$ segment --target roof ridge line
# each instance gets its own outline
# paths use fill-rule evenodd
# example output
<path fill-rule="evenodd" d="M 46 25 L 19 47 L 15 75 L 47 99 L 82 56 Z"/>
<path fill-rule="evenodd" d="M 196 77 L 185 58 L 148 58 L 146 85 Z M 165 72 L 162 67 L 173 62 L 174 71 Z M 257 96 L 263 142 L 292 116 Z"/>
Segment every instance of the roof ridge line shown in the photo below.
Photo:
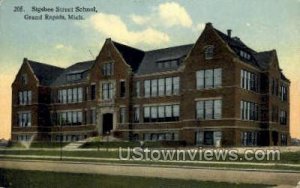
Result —
<path fill-rule="evenodd" d="M 34 60 L 32 60 L 25 58 L 28 63 L 32 63 L 41 64 L 41 65 L 53 67 L 61 69 L 65 69 L 66 68 L 56 66 L 51 64 L 46 63 L 38 62 Z"/>
<path fill-rule="evenodd" d="M 134 47 L 130 46 L 126 44 L 121 43 L 113 40 L 111 40 L 112 42 L 120 45 L 127 46 L 125 47 L 131 48 L 135 50 L 141 51 L 142 52 L 146 52 L 144 50 Z"/>
<path fill-rule="evenodd" d="M 146 53 L 149 52 L 157 51 L 162 50 L 174 48 L 185 46 L 193 45 L 196 43 L 190 43 L 188 44 L 179 45 L 175 46 L 171 46 L 163 48 L 156 49 L 145 51 Z"/>

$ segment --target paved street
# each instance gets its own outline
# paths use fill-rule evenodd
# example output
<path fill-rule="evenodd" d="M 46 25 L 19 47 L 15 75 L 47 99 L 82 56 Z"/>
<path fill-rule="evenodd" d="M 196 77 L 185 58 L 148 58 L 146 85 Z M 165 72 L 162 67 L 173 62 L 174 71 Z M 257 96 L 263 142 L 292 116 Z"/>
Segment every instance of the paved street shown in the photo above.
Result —
<path fill-rule="evenodd" d="M 268 184 L 273 185 L 282 185 L 279 187 L 295 187 L 300 179 L 300 173 L 274 172 L 249 171 L 233 170 L 222 170 L 203 168 L 190 168 L 184 167 L 184 168 L 160 166 L 142 165 L 130 165 L 103 163 L 82 162 L 52 161 L 37 161 L 15 160 L 0 160 L 0 168 L 8 168 L 28 170 L 35 170 L 50 171 L 63 172 L 84 173 L 105 174 L 112 175 L 135 176 L 167 178 L 180 179 L 189 179 L 207 181 L 223 182 L 246 183 Z"/>

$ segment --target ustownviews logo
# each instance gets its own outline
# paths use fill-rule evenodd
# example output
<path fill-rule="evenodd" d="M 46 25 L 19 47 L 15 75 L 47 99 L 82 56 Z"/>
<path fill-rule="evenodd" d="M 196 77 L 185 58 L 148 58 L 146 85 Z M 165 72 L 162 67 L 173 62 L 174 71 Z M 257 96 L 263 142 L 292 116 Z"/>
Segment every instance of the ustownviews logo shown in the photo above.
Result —
<path fill-rule="evenodd" d="M 131 160 L 138 161 L 136 160 L 157 161 L 273 161 L 280 160 L 280 151 L 272 149 L 247 149 L 240 153 L 237 149 L 209 149 L 205 148 L 189 149 L 183 149 L 179 150 L 173 149 L 153 149 L 136 147 L 134 148 L 119 148 L 119 160 Z"/>

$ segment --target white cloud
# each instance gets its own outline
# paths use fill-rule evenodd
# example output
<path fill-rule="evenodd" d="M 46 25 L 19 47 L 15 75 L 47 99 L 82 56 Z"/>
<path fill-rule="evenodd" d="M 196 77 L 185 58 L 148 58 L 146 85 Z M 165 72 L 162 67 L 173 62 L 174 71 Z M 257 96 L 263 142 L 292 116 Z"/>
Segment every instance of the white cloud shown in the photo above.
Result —
<path fill-rule="evenodd" d="M 149 22 L 150 20 L 151 22 L 151 17 L 141 16 L 133 14 L 131 15 L 130 16 L 131 20 L 135 23 L 139 25 L 143 25 Z"/>
<path fill-rule="evenodd" d="M 180 26 L 188 28 L 192 28 L 193 22 L 190 16 L 184 7 L 179 4 L 175 2 L 166 2 L 168 3 L 163 3 L 154 8 L 152 12 L 147 16 L 136 15 L 134 14 L 130 16 L 131 20 L 135 23 L 139 25 L 146 25 L 146 24 L 154 26 L 159 25 L 166 27 Z"/>
<path fill-rule="evenodd" d="M 149 27 L 143 30 L 137 31 L 130 31 L 127 26 L 119 16 L 111 14 L 98 13 L 90 17 L 89 22 L 95 30 L 96 30 L 107 37 L 111 37 L 114 40 L 129 44 L 139 44 L 156 45 L 160 44 L 167 43 L 170 41 L 169 37 L 167 34 Z"/>
<path fill-rule="evenodd" d="M 195 25 L 194 29 L 198 32 L 202 32 L 204 30 L 205 26 L 205 24 L 203 23 L 197 23 L 199 24 Z"/>
<path fill-rule="evenodd" d="M 251 25 L 251 24 L 247 22 L 246 25 L 248 27 L 252 26 Z"/>
<path fill-rule="evenodd" d="M 72 50 L 73 49 L 72 46 L 67 46 L 63 44 L 56 44 L 54 47 L 55 49 L 60 50 Z"/>
<path fill-rule="evenodd" d="M 166 2 L 168 3 L 160 4 L 159 7 L 158 12 L 159 10 L 159 16 L 166 25 L 171 27 L 172 26 L 179 25 L 185 27 L 191 27 L 193 23 L 190 16 L 187 12 L 186 9 L 177 3 L 173 2 Z"/>

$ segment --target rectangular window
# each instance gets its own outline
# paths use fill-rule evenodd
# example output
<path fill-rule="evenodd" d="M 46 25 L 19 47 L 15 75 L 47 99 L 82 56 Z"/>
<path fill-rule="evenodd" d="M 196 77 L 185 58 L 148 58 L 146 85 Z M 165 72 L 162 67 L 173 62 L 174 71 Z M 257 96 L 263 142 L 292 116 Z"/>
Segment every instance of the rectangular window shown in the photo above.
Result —
<path fill-rule="evenodd" d="M 104 76 L 109 76 L 113 75 L 113 70 L 114 68 L 113 63 L 105 63 L 104 65 L 103 63 L 102 72 Z"/>
<path fill-rule="evenodd" d="M 165 83 L 166 81 L 166 94 L 167 96 L 171 96 L 172 94 L 172 78 L 166 78 Z"/>
<path fill-rule="evenodd" d="M 214 111 L 213 118 L 216 119 L 220 119 L 222 114 L 222 101 L 220 100 L 214 100 Z"/>
<path fill-rule="evenodd" d="M 179 108 L 180 108 L 178 104 L 173 104 L 175 105 L 167 105 L 149 106 L 145 106 L 144 109 L 144 122 L 164 122 L 173 121 L 177 121 L 179 120 L 180 112 Z"/>
<path fill-rule="evenodd" d="M 244 88 L 244 78 L 245 80 L 244 75 L 244 70 L 241 70 L 240 79 L 240 87 L 243 88 Z"/>
<path fill-rule="evenodd" d="M 241 119 L 246 120 L 253 120 L 257 121 L 259 118 L 259 105 L 255 103 L 252 102 L 242 101 L 240 103 L 240 115 Z"/>
<path fill-rule="evenodd" d="M 201 71 L 197 71 L 196 74 L 197 85 L 197 89 L 203 89 L 205 85 L 205 81 L 204 83 L 205 80 L 204 77 L 205 73 L 204 75 L 205 71 L 203 70 L 199 70 Z"/>
<path fill-rule="evenodd" d="M 257 144 L 257 132 L 241 132 L 241 141 L 242 145 L 247 146 L 256 146 Z"/>
<path fill-rule="evenodd" d="M 150 84 L 150 80 L 145 80 L 144 83 L 144 96 L 146 97 L 150 97 L 150 93 L 151 89 Z"/>
<path fill-rule="evenodd" d="M 241 88 L 248 90 L 254 91 L 258 91 L 258 80 L 257 75 L 253 73 L 246 70 L 241 70 Z"/>
<path fill-rule="evenodd" d="M 20 105 L 27 105 L 32 103 L 32 92 L 30 91 L 22 91 L 17 94 L 19 94 L 18 97 L 18 101 Z"/>
<path fill-rule="evenodd" d="M 222 115 L 222 101 L 218 99 L 219 100 L 201 100 L 196 103 L 196 115 L 197 119 L 221 119 Z"/>
<path fill-rule="evenodd" d="M 174 121 L 178 121 L 179 119 L 179 118 L 180 114 L 179 116 L 180 112 L 179 105 L 173 105 L 173 115 Z"/>
<path fill-rule="evenodd" d="M 94 84 L 89 87 L 91 88 L 90 91 L 91 92 L 90 95 L 91 100 L 95 100 L 96 96 L 96 85 Z"/>
<path fill-rule="evenodd" d="M 222 82 L 222 69 L 220 68 L 216 69 L 214 69 L 214 87 L 218 87 L 221 86 Z"/>
<path fill-rule="evenodd" d="M 19 104 L 22 105 L 24 104 L 23 99 L 23 93 L 21 92 L 19 92 Z"/>
<path fill-rule="evenodd" d="M 165 94 L 165 79 L 160 79 L 158 80 L 159 90 L 158 95 L 160 96 L 164 96 Z"/>
<path fill-rule="evenodd" d="M 150 122 L 150 107 L 146 106 L 148 107 L 144 107 L 144 122 Z"/>
<path fill-rule="evenodd" d="M 67 116 L 65 117 L 67 117 L 65 123 L 65 124 L 70 125 L 72 124 L 73 120 L 73 115 L 71 114 L 74 114 L 70 111 L 71 112 L 66 112 Z"/>
<path fill-rule="evenodd" d="M 75 103 L 78 102 L 78 89 L 76 88 L 72 88 L 74 89 L 68 89 L 68 96 L 72 96 L 73 98 L 73 100 L 68 100 L 69 104 L 71 102 Z"/>
<path fill-rule="evenodd" d="M 212 119 L 213 117 L 213 101 L 211 100 L 207 100 L 209 101 L 205 101 L 205 118 L 208 119 Z"/>
<path fill-rule="evenodd" d="M 179 94 L 180 84 L 180 78 L 178 77 L 173 77 L 173 93 L 174 95 L 178 95 Z"/>
<path fill-rule="evenodd" d="M 140 81 L 137 81 L 135 85 L 135 89 L 136 97 L 140 97 Z"/>
<path fill-rule="evenodd" d="M 151 80 L 151 95 L 152 97 L 156 97 L 157 95 L 157 88 L 158 84 L 157 86 L 157 80 L 155 79 L 153 80 Z"/>
<path fill-rule="evenodd" d="M 134 107 L 134 116 L 133 120 L 134 118 L 134 123 L 139 123 L 140 119 L 140 108 L 138 107 Z"/>
<path fill-rule="evenodd" d="M 282 101 L 287 101 L 287 97 L 288 95 L 287 90 L 287 86 L 286 86 L 282 84 L 280 87 L 280 94 L 279 94 L 281 102 Z"/>
<path fill-rule="evenodd" d="M 72 113 L 72 117 L 71 124 L 76 125 L 78 121 L 77 117 L 78 119 L 77 114 L 77 112 L 75 111 L 73 112 Z"/>
<path fill-rule="evenodd" d="M 113 98 L 113 87 L 112 83 L 102 83 L 102 99 L 104 100 L 108 100 Z"/>
<path fill-rule="evenodd" d="M 240 103 L 240 118 L 243 119 L 244 119 L 244 103 L 242 100 Z"/>
<path fill-rule="evenodd" d="M 125 97 L 126 92 L 126 88 L 125 81 L 120 81 L 120 97 Z"/>
<path fill-rule="evenodd" d="M 159 106 L 158 109 L 158 115 L 159 121 L 162 121 L 160 122 L 164 121 L 165 113 L 165 107 L 163 106 Z"/>
<path fill-rule="evenodd" d="M 281 110 L 280 113 L 280 124 L 282 125 L 286 125 L 287 123 L 287 112 L 283 110 Z"/>
<path fill-rule="evenodd" d="M 204 112 L 205 114 L 204 109 L 204 101 L 198 101 L 196 104 L 196 115 L 197 119 L 204 119 L 205 117 Z"/>
<path fill-rule="evenodd" d="M 66 90 L 67 94 L 67 103 L 71 103 L 72 101 L 72 89 L 68 89 Z"/>
<path fill-rule="evenodd" d="M 57 115 L 57 124 L 60 125 L 81 125 L 83 122 L 83 112 L 81 111 L 68 111 L 66 112 L 58 112 Z"/>
<path fill-rule="evenodd" d="M 211 69 L 207 70 L 205 70 L 205 84 L 206 88 L 212 88 L 213 86 L 213 70 Z"/>
<path fill-rule="evenodd" d="M 126 115 L 126 109 L 127 108 L 123 107 L 121 108 L 120 109 L 120 123 L 125 123 Z"/>
<path fill-rule="evenodd" d="M 172 106 L 168 105 L 166 106 L 165 107 L 165 114 L 166 118 L 171 118 L 172 116 Z"/>
<path fill-rule="evenodd" d="M 30 104 L 32 103 L 32 93 L 33 92 L 29 91 L 27 93 L 28 101 L 27 99 L 29 105 Z"/>
<path fill-rule="evenodd" d="M 78 93 L 77 100 L 78 102 L 82 102 L 83 98 L 83 89 L 84 88 L 80 87 L 76 90 L 78 91 L 77 95 Z"/>
<path fill-rule="evenodd" d="M 222 69 L 220 68 L 216 68 L 218 69 L 214 69 L 200 70 L 196 72 L 196 83 L 197 89 L 209 88 L 213 88 L 218 87 L 222 85 Z"/>
<path fill-rule="evenodd" d="M 25 105 L 28 104 L 28 101 L 27 98 L 28 100 L 27 95 L 27 91 L 23 91 L 23 101 Z"/>
<path fill-rule="evenodd" d="M 65 89 L 63 90 L 62 91 L 62 100 L 63 98 L 62 103 L 66 104 L 67 102 L 67 90 Z"/>
<path fill-rule="evenodd" d="M 153 121 L 157 121 L 157 106 L 151 106 L 151 119 L 152 123 Z"/>
<path fill-rule="evenodd" d="M 58 103 L 61 103 L 62 101 L 62 90 L 58 90 Z"/>
<path fill-rule="evenodd" d="M 31 112 L 19 112 L 18 115 L 18 121 L 19 127 L 30 127 L 31 125 Z"/>
<path fill-rule="evenodd" d="M 83 118 L 82 115 L 82 111 L 78 111 L 77 114 L 77 124 L 81 125 L 83 121 L 82 122 Z"/>

